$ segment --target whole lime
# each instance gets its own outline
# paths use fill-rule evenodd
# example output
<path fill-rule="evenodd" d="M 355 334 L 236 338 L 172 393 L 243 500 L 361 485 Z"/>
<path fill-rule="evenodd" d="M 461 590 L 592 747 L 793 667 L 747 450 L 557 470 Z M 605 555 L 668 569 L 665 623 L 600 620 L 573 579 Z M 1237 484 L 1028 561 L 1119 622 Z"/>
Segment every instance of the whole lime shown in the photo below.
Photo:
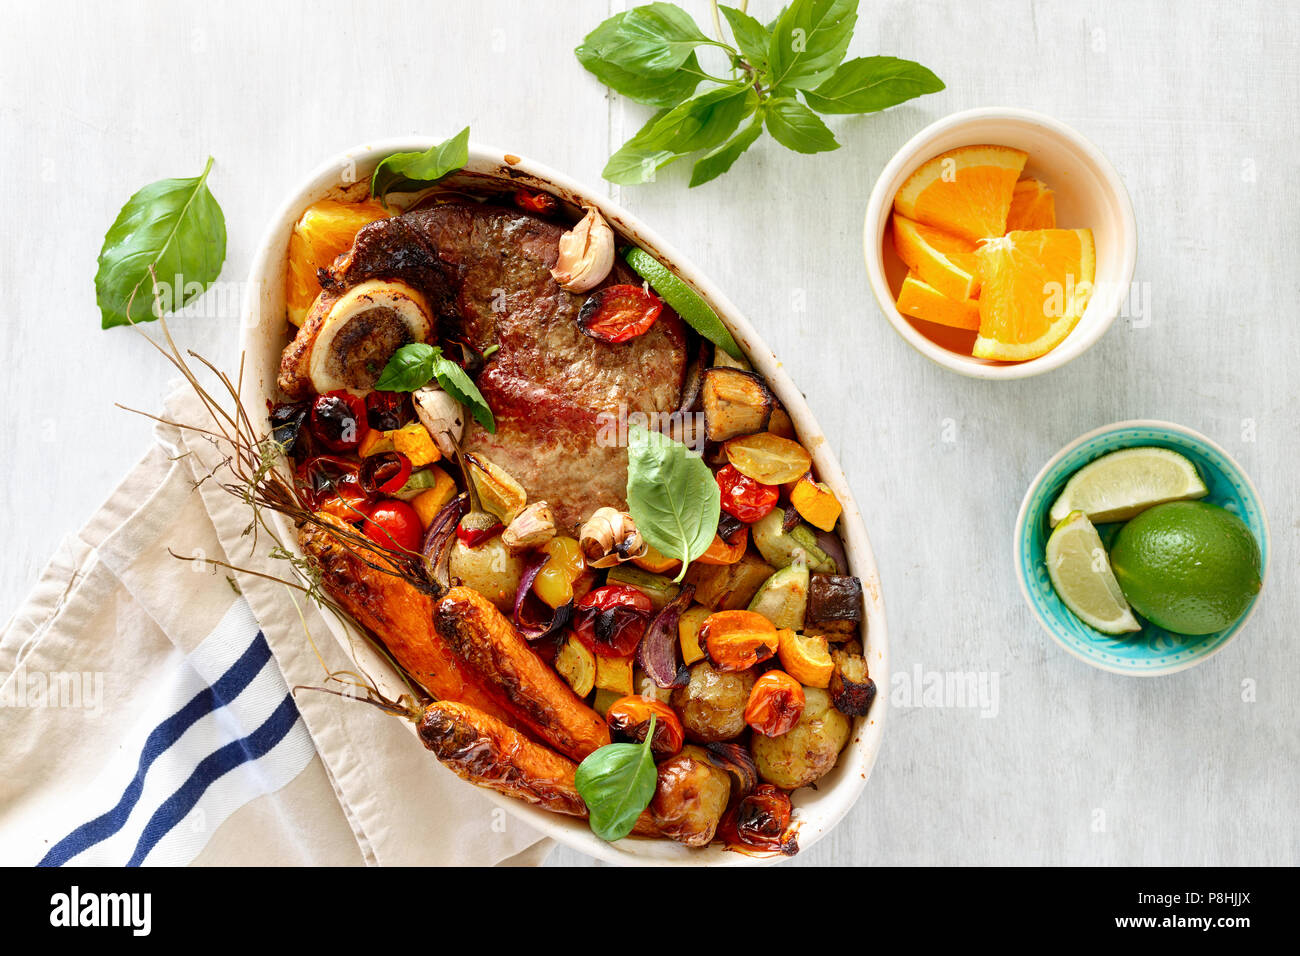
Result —
<path fill-rule="evenodd" d="M 1153 506 L 1122 526 L 1110 551 L 1111 565 L 1126 599 L 1141 615 L 1165 630 L 1184 635 L 1211 634 L 1227 628 L 1242 616 L 1261 587 L 1261 558 L 1258 543 L 1242 519 L 1218 506 L 1198 501 L 1179 501 Z"/>

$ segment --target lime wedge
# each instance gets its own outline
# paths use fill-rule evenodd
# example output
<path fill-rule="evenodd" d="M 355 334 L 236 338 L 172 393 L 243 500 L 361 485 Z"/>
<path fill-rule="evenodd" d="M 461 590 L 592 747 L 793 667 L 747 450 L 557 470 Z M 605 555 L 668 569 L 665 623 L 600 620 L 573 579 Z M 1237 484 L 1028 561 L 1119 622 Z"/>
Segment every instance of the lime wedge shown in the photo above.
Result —
<path fill-rule="evenodd" d="M 1049 522 L 1054 527 L 1073 511 L 1083 511 L 1094 524 L 1127 520 L 1150 507 L 1164 502 L 1201 498 L 1208 492 L 1193 463 L 1179 453 L 1163 447 L 1145 446 L 1120 450 L 1103 456 L 1084 466 L 1071 477 L 1050 509 Z"/>
<path fill-rule="evenodd" d="M 734 358 L 744 360 L 744 354 L 716 313 L 693 289 L 645 251 L 636 247 L 629 247 L 623 256 L 631 267 L 649 283 L 668 305 L 672 307 L 685 322 Z"/>
<path fill-rule="evenodd" d="M 1047 541 L 1045 555 L 1049 577 L 1061 601 L 1084 623 L 1104 633 L 1113 634 L 1140 631 L 1141 627 L 1131 611 L 1112 570 L 1108 555 L 1094 526 L 1082 511 L 1073 511 L 1056 528 Z"/>

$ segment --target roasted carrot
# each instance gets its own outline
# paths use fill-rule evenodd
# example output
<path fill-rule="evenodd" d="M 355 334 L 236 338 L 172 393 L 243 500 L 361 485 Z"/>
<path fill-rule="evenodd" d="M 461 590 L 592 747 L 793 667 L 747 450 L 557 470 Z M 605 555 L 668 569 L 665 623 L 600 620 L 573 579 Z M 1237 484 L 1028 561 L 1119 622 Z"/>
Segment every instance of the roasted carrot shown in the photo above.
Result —
<path fill-rule="evenodd" d="M 312 524 L 305 524 L 299 534 L 301 549 L 317 562 L 324 586 L 332 598 L 360 625 L 373 633 L 410 677 L 436 699 L 462 701 L 514 725 L 513 717 L 488 694 L 480 681 L 449 648 L 433 626 L 433 599 L 399 577 L 371 568 L 330 532 Z M 384 560 L 374 551 L 363 556 L 374 564 Z M 328 517 L 329 523 L 342 526 L 342 522 Z"/>
<path fill-rule="evenodd" d="M 587 809 L 574 784 L 576 764 L 482 712 L 461 703 L 441 701 L 428 705 L 418 723 L 418 733 L 425 746 L 446 766 L 463 779 L 558 813 L 585 818 Z M 642 814 L 633 832 L 638 835 L 662 836 L 660 829 L 647 812 Z"/>
<path fill-rule="evenodd" d="M 605 720 L 576 696 L 567 683 L 538 656 L 516 630 L 513 624 L 484 596 L 469 588 L 455 587 L 434 604 L 434 626 L 446 644 L 496 698 L 499 704 L 535 735 L 569 757 L 579 761 L 611 740 Z"/>

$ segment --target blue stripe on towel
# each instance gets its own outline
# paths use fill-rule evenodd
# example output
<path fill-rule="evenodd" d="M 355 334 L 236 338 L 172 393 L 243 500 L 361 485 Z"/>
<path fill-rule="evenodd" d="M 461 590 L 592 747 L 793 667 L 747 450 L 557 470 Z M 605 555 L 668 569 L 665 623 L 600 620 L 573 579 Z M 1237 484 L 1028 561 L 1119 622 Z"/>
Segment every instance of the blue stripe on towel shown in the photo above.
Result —
<path fill-rule="evenodd" d="M 272 749 L 292 729 L 299 715 L 290 693 L 261 726 L 245 737 L 227 744 L 205 758 L 186 781 L 155 812 L 146 826 L 127 866 L 139 866 L 156 844 L 189 813 L 211 784 L 243 763 L 259 759 Z"/>
<path fill-rule="evenodd" d="M 77 828 L 52 847 L 37 865 L 42 866 L 61 866 L 78 854 L 116 834 L 125 824 L 141 796 L 147 771 L 157 758 L 171 746 L 198 720 L 237 697 L 262 669 L 270 657 L 270 649 L 260 630 L 240 657 L 216 683 L 195 695 L 186 705 L 154 728 L 143 745 L 136 772 L 116 805 L 107 812 Z"/>

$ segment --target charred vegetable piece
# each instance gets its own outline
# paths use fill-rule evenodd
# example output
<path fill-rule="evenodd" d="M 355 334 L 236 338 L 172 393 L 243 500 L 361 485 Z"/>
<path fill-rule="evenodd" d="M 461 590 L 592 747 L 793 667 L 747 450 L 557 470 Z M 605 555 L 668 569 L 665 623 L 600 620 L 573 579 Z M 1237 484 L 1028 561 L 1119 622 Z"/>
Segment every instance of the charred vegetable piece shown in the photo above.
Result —
<path fill-rule="evenodd" d="M 780 670 L 769 670 L 759 677 L 752 690 L 744 712 L 745 721 L 756 733 L 771 737 L 786 733 L 796 725 L 803 711 L 805 700 L 803 688 L 797 680 Z"/>
<path fill-rule="evenodd" d="M 274 405 L 270 410 L 270 419 L 272 427 L 272 438 L 283 450 L 285 455 L 291 456 L 296 447 L 301 428 L 309 413 L 309 403 L 304 401 L 292 403 L 284 402 Z"/>
<path fill-rule="evenodd" d="M 829 683 L 831 699 L 836 709 L 849 716 L 865 716 L 876 696 L 876 685 L 869 675 L 866 660 L 857 650 L 857 645 L 854 641 L 844 649 L 837 649 L 833 655 L 835 667 Z"/>
<path fill-rule="evenodd" d="M 686 573 L 685 580 L 696 587 L 696 601 L 712 609 L 745 609 L 761 585 L 775 569 L 755 554 L 746 553 L 735 564 L 715 566 L 693 563 Z"/>
<path fill-rule="evenodd" d="M 653 604 L 650 598 L 640 590 L 626 585 L 614 584 L 595 588 L 575 604 L 574 631 L 579 640 L 598 657 L 629 657 L 636 649 L 643 637 L 653 610 Z M 630 694 L 630 665 L 629 661 L 629 690 Z"/>
<path fill-rule="evenodd" d="M 802 684 L 810 687 L 825 688 L 829 685 L 835 666 L 826 641 L 823 637 L 801 635 L 792 630 L 785 629 L 779 632 L 778 656 L 783 669 Z"/>
<path fill-rule="evenodd" d="M 346 390 L 335 390 L 319 396 L 313 401 L 310 414 L 310 429 L 314 437 L 325 447 L 332 451 L 343 452 L 356 450 L 369 429 L 364 402 L 360 397 Z"/>
<path fill-rule="evenodd" d="M 779 499 L 780 490 L 777 486 L 762 484 L 745 475 L 729 464 L 717 472 L 716 479 L 721 493 L 720 502 L 721 510 L 747 524 L 757 522 L 773 510 Z"/>
<path fill-rule="evenodd" d="M 662 300 L 640 286 L 625 284 L 615 284 L 591 293 L 580 310 L 577 321 L 580 331 L 593 338 L 612 344 L 625 342 L 646 332 L 655 324 L 664 309 Z"/>
<path fill-rule="evenodd" d="M 759 784 L 758 773 L 752 755 L 747 747 L 741 744 L 717 741 L 706 744 L 705 748 L 709 759 L 713 764 L 726 772 L 731 779 L 731 794 L 733 798 L 740 798 L 752 792 Z"/>
<path fill-rule="evenodd" d="M 798 852 L 797 836 L 790 828 L 792 806 L 789 794 L 770 784 L 761 784 L 751 793 L 742 798 L 728 814 L 721 828 L 727 838 L 734 836 L 736 842 L 743 846 L 790 856 Z"/>
<path fill-rule="evenodd" d="M 296 470 L 296 483 L 301 497 L 310 510 L 326 510 L 348 522 L 355 522 L 365 517 L 362 505 L 369 500 L 369 496 L 362 487 L 359 478 L 359 467 L 355 462 L 335 456 L 314 456 L 303 461 Z"/>
<path fill-rule="evenodd" d="M 727 806 L 730 794 L 730 781 L 726 773 L 711 763 L 706 752 L 696 746 L 686 746 L 678 755 L 659 764 L 657 788 L 649 807 L 652 818 L 664 834 L 688 846 L 699 847 L 711 842 Z"/>
<path fill-rule="evenodd" d="M 733 545 L 739 540 L 748 541 L 749 528 L 746 524 L 734 516 L 724 512 L 720 517 L 716 534 L 726 543 Z"/>
<path fill-rule="evenodd" d="M 814 623 L 822 623 L 832 621 L 844 621 L 861 622 L 863 607 L 863 593 L 861 581 L 853 576 L 818 573 L 812 576 L 809 589 L 808 620 Z"/>
<path fill-rule="evenodd" d="M 774 397 L 761 377 L 754 373 L 737 369 L 716 366 L 706 371 L 702 391 L 702 402 L 705 415 L 707 437 L 710 441 L 721 442 L 740 436 L 765 431 L 776 403 Z"/>
<path fill-rule="evenodd" d="M 728 610 L 713 613 L 702 625 L 699 635 L 699 640 L 707 658 L 714 667 L 722 671 L 738 671 L 747 669 L 774 656 L 779 643 L 776 628 L 766 617 L 750 611 Z"/>
<path fill-rule="evenodd" d="M 747 609 L 767 617 L 779 629 L 802 630 L 808 601 L 809 583 L 809 573 L 803 557 L 797 557 L 793 564 L 777 571 L 762 585 Z"/>
<path fill-rule="evenodd" d="M 554 609 L 549 608 L 533 593 L 532 586 L 537 574 L 549 559 L 544 553 L 533 553 L 522 571 L 516 593 L 512 619 L 522 636 L 532 644 L 556 635 L 570 622 L 573 609 L 571 602 Z"/>
<path fill-rule="evenodd" d="M 629 695 L 621 698 L 608 709 L 606 717 L 613 740 L 640 743 L 644 741 L 653 714 L 655 721 L 655 728 L 651 748 L 655 754 L 672 756 L 680 752 L 684 743 L 684 730 L 676 713 L 667 705 L 656 700 L 647 700 L 639 696 Z"/>
<path fill-rule="evenodd" d="M 364 490 L 370 495 L 395 495 L 404 488 L 411 475 L 412 468 L 410 460 L 403 454 L 396 452 L 387 452 L 364 458 L 359 469 L 359 479 Z"/>
<path fill-rule="evenodd" d="M 678 595 L 658 611 L 637 648 L 638 662 L 657 688 L 669 688 L 685 683 L 685 672 L 680 673 L 677 664 L 678 626 L 681 615 L 691 603 L 694 588 L 685 584 Z"/>
<path fill-rule="evenodd" d="M 411 421 L 412 413 L 408 393 L 373 390 L 366 394 L 365 401 L 367 423 L 372 430 L 384 432 L 400 429 Z"/>

